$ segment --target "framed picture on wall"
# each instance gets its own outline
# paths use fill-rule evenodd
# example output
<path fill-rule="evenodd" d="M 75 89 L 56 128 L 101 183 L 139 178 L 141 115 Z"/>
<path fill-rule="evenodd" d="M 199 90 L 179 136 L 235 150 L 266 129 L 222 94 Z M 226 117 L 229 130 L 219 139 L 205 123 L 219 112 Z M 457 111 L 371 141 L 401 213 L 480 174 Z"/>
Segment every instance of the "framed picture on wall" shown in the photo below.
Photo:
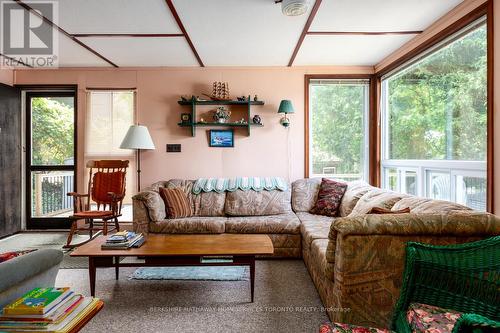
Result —
<path fill-rule="evenodd" d="M 234 134 L 233 130 L 209 130 L 209 146 L 212 147 L 220 147 L 225 148 L 234 147 Z"/>

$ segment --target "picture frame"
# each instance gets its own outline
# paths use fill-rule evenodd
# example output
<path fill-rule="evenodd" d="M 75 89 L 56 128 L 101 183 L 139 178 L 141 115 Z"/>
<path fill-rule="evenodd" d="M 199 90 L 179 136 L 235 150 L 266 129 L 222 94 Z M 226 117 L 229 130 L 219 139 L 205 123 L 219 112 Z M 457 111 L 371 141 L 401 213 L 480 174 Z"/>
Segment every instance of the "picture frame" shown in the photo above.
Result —
<path fill-rule="evenodd" d="M 231 128 L 227 130 L 209 130 L 209 147 L 228 148 L 233 148 L 234 146 L 234 132 Z"/>

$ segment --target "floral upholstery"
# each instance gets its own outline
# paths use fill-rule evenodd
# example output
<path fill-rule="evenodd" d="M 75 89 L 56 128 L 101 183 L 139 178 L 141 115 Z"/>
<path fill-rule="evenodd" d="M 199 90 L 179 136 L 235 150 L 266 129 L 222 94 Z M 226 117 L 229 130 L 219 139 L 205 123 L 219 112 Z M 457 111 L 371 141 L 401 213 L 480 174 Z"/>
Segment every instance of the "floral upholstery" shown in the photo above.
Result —
<path fill-rule="evenodd" d="M 407 318 L 410 328 L 413 333 L 451 333 L 461 313 L 453 310 L 449 310 L 429 305 L 416 303 L 411 303 L 407 312 Z M 389 333 L 393 331 L 387 329 L 371 328 L 342 323 L 326 323 L 320 327 L 320 333 Z"/>
<path fill-rule="evenodd" d="M 166 212 L 165 205 L 163 200 L 160 196 L 159 192 L 151 191 L 144 191 L 132 197 L 134 200 L 138 200 L 143 202 L 147 210 L 147 214 L 152 221 L 160 221 L 164 220 L 166 216 Z"/>
<path fill-rule="evenodd" d="M 372 328 L 353 325 L 342 323 L 326 323 L 321 326 L 319 332 L 322 333 L 391 333 L 392 331 L 385 329 Z"/>
<path fill-rule="evenodd" d="M 258 192 L 251 190 L 246 191 L 238 190 L 226 193 L 225 214 L 233 216 L 257 216 L 282 214 L 291 211 L 290 202 L 291 191 L 289 189 L 285 191 L 276 190 L 270 191 L 265 190 Z"/>
<path fill-rule="evenodd" d="M 228 233 L 255 233 L 264 234 L 268 233 L 279 234 L 279 233 L 286 234 L 300 234 L 300 221 L 295 214 L 289 213 L 285 214 L 262 216 L 254 216 L 232 217 L 228 218 L 226 222 L 225 231 Z"/>
<path fill-rule="evenodd" d="M 409 196 L 398 201 L 392 208 L 393 211 L 395 211 L 409 207 L 412 213 L 447 213 L 455 211 L 473 211 L 470 208 L 459 204 L 447 201 L 439 200 L 433 200 L 433 199 L 417 197 L 413 196 Z"/>
<path fill-rule="evenodd" d="M 383 190 L 376 188 L 367 192 L 359 199 L 357 203 L 352 210 L 349 216 L 362 215 L 367 214 L 373 207 L 377 207 L 381 208 L 390 209 L 394 206 L 396 202 L 400 201 L 406 195 L 394 192 Z"/>
<path fill-rule="evenodd" d="M 451 333 L 456 322 L 461 315 L 461 313 L 453 310 L 449 310 L 425 304 L 411 303 L 407 311 L 407 320 L 412 332 L 419 333 Z"/>

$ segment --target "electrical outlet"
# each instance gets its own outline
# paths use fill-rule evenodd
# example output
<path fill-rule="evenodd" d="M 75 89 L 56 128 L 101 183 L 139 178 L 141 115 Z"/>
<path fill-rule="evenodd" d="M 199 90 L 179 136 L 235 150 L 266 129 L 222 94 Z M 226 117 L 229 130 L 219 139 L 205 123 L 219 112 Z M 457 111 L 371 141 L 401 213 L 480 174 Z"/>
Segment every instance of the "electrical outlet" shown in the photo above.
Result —
<path fill-rule="evenodd" d="M 181 151 L 181 144 L 167 144 L 166 147 L 166 152 L 180 153 Z"/>

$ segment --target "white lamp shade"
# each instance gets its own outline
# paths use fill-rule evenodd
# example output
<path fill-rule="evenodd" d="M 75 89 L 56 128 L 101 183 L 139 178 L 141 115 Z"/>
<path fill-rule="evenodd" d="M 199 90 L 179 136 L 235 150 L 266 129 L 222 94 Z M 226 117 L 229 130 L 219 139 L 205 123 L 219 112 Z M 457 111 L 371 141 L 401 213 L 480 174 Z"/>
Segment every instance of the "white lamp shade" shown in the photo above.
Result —
<path fill-rule="evenodd" d="M 151 150 L 155 148 L 154 144 L 148 130 L 146 126 L 138 125 L 132 125 L 128 130 L 120 146 L 121 149 L 142 149 Z"/>

